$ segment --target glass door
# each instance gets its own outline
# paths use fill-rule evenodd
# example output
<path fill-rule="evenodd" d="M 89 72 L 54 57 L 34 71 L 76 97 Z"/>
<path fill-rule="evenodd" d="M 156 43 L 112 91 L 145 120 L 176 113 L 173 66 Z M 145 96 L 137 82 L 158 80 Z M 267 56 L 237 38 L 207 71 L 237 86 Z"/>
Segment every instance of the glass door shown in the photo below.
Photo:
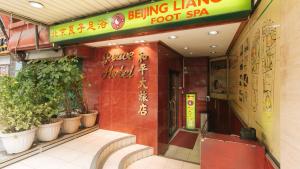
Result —
<path fill-rule="evenodd" d="M 178 97 L 179 91 L 178 93 L 179 83 L 179 75 L 177 72 L 171 71 L 169 75 L 169 121 L 169 138 L 170 136 L 171 138 L 178 128 L 178 110 L 179 102 Z"/>

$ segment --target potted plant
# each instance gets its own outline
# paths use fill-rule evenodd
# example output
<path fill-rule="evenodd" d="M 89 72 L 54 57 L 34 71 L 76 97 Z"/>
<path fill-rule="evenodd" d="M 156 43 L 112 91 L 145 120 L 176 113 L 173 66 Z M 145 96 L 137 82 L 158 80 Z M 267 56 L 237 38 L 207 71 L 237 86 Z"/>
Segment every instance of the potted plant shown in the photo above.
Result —
<path fill-rule="evenodd" d="M 93 126 L 96 124 L 97 114 L 98 116 L 98 111 L 96 110 L 92 110 L 88 109 L 87 103 L 82 101 L 81 102 L 81 110 L 80 112 L 82 117 L 81 122 L 82 125 L 86 128 L 88 128 Z M 81 96 L 81 100 L 83 100 L 82 98 Z"/>
<path fill-rule="evenodd" d="M 23 89 L 20 89 L 20 85 L 15 78 L 9 77 L 0 77 L 0 120 L 5 129 L 1 132 L 0 137 L 2 140 L 3 145 L 7 153 L 10 154 L 22 152 L 28 150 L 32 145 L 35 137 L 36 127 L 40 122 L 38 117 L 45 107 L 44 105 L 35 105 L 30 102 L 28 95 L 31 91 L 29 90 L 33 85 L 29 83 L 22 83 Z"/>
<path fill-rule="evenodd" d="M 80 106 L 80 110 L 79 112 L 81 115 L 82 116 L 81 123 L 83 126 L 83 127 L 88 128 L 94 126 L 96 124 L 97 114 L 98 116 L 98 111 L 96 110 L 90 110 L 88 107 L 88 106 L 87 102 L 84 101 L 82 93 L 82 86 L 80 86 L 75 88 L 74 87 L 75 94 Z"/>
<path fill-rule="evenodd" d="M 59 78 L 56 74 L 56 68 L 55 61 L 47 60 L 37 60 L 28 62 L 26 66 L 18 73 L 17 78 L 18 81 L 24 83 L 32 83 L 31 92 L 34 97 L 30 97 L 31 103 L 37 105 L 43 105 L 44 107 L 43 111 L 39 115 L 39 119 L 41 124 L 38 127 L 37 133 L 37 137 L 39 141 L 50 141 L 55 140 L 58 136 L 60 132 L 61 126 L 63 122 L 62 119 L 56 118 L 58 114 L 59 110 L 59 106 L 61 95 L 61 89 L 56 79 Z M 21 88 L 25 88 L 22 85 Z"/>
<path fill-rule="evenodd" d="M 98 116 L 98 111 L 96 110 L 89 110 L 85 113 L 81 113 L 82 117 L 82 118 L 81 122 L 84 127 L 87 128 L 94 126 L 96 124 L 97 114 Z"/>
<path fill-rule="evenodd" d="M 76 112 L 76 109 L 78 109 L 78 101 L 76 98 L 75 90 L 81 86 L 82 80 L 82 74 L 80 69 L 78 65 L 78 61 L 77 58 L 71 57 L 66 57 L 59 59 L 56 64 L 56 68 L 58 72 L 61 76 L 63 78 L 59 78 L 58 83 L 60 83 L 61 89 L 63 95 L 62 97 L 64 109 L 64 114 L 62 117 L 64 122 L 63 123 L 63 132 L 66 133 L 73 133 L 77 132 L 81 124 L 80 119 L 81 119 L 81 115 Z"/>

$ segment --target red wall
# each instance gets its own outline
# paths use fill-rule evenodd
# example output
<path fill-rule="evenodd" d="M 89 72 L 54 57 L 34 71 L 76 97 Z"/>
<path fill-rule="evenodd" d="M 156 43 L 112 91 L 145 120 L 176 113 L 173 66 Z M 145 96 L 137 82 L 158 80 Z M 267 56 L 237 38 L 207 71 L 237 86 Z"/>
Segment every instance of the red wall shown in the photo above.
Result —
<path fill-rule="evenodd" d="M 206 58 L 185 58 L 184 61 L 184 65 L 187 69 L 187 73 L 185 75 L 185 92 L 187 93 L 192 92 L 197 94 L 196 107 L 196 127 L 200 129 L 200 113 L 208 111 L 207 110 L 206 99 L 208 88 L 208 58 L 204 57 Z M 183 121 L 183 126 L 185 126 L 187 121 L 183 120 Z M 185 113 L 184 113 L 183 112 L 184 118 L 185 119 Z M 184 102 L 185 104 L 185 98 L 184 100 L 183 104 Z M 185 112 L 185 108 L 184 111 Z"/>
<path fill-rule="evenodd" d="M 110 130 L 130 133 L 137 136 L 137 143 L 147 145 L 154 147 L 156 154 L 158 147 L 157 134 L 158 126 L 157 122 L 158 102 L 157 98 L 158 82 L 157 78 L 158 71 L 157 64 L 158 60 L 157 43 L 153 43 L 146 45 L 132 45 L 121 47 L 113 47 L 99 48 L 95 49 L 95 54 L 92 56 L 84 58 L 83 66 L 84 74 L 84 94 L 88 100 L 90 107 L 94 107 L 98 109 L 100 113 L 99 122 L 100 128 Z M 104 79 L 100 76 L 108 66 L 102 65 L 103 55 L 108 52 L 112 54 L 114 53 L 133 52 L 135 53 L 133 62 L 129 60 L 125 61 L 117 61 L 111 64 L 117 66 L 124 65 L 128 68 L 135 64 L 134 76 L 129 79 L 116 78 L 112 79 Z M 148 82 L 148 95 L 149 99 L 148 106 L 148 115 L 145 116 L 138 115 L 139 105 L 138 97 L 139 91 L 138 87 L 141 76 L 138 70 L 138 55 L 141 51 L 150 56 L 147 64 L 150 71 L 146 72 L 145 78 Z"/>
<path fill-rule="evenodd" d="M 92 48 L 79 47 L 69 48 L 67 54 L 76 54 L 83 58 L 84 84 L 84 95 L 90 108 L 98 109 L 100 113 L 99 122 L 100 128 L 110 130 L 130 133 L 137 136 L 137 143 L 147 145 L 154 147 L 156 153 L 163 153 L 166 149 L 169 141 L 168 132 L 168 124 L 169 72 L 171 70 L 179 72 L 179 86 L 182 86 L 182 56 L 161 43 L 152 43 L 145 45 L 141 44 L 137 44 L 120 47 L 110 47 L 91 49 Z M 104 79 L 100 76 L 107 67 L 102 64 L 104 54 L 108 52 L 112 54 L 114 53 L 131 52 L 132 50 L 135 53 L 133 61 L 117 61 L 111 64 L 117 66 L 123 65 L 128 68 L 135 64 L 134 78 L 126 79 L 119 78 L 109 79 Z M 148 94 L 149 98 L 148 107 L 149 112 L 147 116 L 142 116 L 138 114 L 139 105 L 138 97 L 139 91 L 138 87 L 141 76 L 138 70 L 138 64 L 137 60 L 140 50 L 149 56 L 148 66 L 149 70 L 146 74 L 145 77 L 148 82 Z M 182 94 L 180 89 L 179 94 L 179 127 L 181 127 L 182 117 Z"/>
<path fill-rule="evenodd" d="M 168 47 L 162 44 L 158 45 L 158 51 L 159 56 L 158 63 L 158 115 L 158 133 L 159 151 L 160 155 L 165 152 L 168 146 L 169 140 L 168 131 L 169 131 L 168 127 L 168 123 L 169 115 L 168 117 L 169 109 L 169 105 L 168 101 L 169 97 L 169 75 L 170 71 L 176 71 L 179 76 L 179 87 L 182 87 L 182 81 L 183 57 L 179 54 Z M 183 111 L 182 104 L 182 90 L 178 89 L 179 104 L 178 109 L 178 119 L 179 125 L 178 123 L 179 129 L 182 125 L 182 109 Z"/>
<path fill-rule="evenodd" d="M 10 22 L 10 16 L 0 14 L 0 16 L 1 18 L 6 31 L 7 34 L 8 32 L 8 30 Z"/>
<path fill-rule="evenodd" d="M 13 23 L 10 25 L 9 30 L 9 38 L 8 47 L 10 51 L 14 52 L 15 50 L 19 51 L 34 50 L 36 49 L 35 42 L 35 25 L 31 24 L 32 23 L 27 23 L 23 21 L 18 21 L 20 22 Z M 46 27 L 38 26 L 39 41 L 39 45 L 40 49 L 45 48 L 49 48 L 52 46 L 51 45 L 49 41 L 49 31 Z"/>

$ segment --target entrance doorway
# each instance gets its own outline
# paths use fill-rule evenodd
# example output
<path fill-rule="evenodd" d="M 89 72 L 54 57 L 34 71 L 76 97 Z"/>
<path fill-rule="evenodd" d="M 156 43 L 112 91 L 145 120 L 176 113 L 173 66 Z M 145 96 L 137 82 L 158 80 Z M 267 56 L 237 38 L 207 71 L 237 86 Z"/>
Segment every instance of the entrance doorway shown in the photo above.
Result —
<path fill-rule="evenodd" d="M 233 23 L 229 24 L 172 31 L 133 37 L 96 42 L 85 45 L 98 48 L 96 52 L 104 54 L 107 53 L 114 54 L 134 52 L 134 58 L 139 58 L 141 51 L 149 56 L 145 63 L 147 67 L 147 74 L 146 79 L 149 85 L 148 112 L 147 116 L 142 116 L 136 112 L 138 107 L 143 108 L 136 97 L 132 97 L 125 99 L 118 99 L 118 102 L 113 97 L 109 97 L 109 103 L 125 103 L 129 107 L 125 109 L 111 105 L 108 109 L 119 119 L 113 120 L 112 114 L 108 114 L 106 119 L 101 118 L 102 126 L 106 125 L 111 128 L 133 133 L 143 140 L 142 144 L 148 144 L 157 148 L 157 153 L 166 157 L 200 164 L 200 153 L 201 135 L 199 131 L 187 131 L 183 129 L 186 125 L 186 118 L 185 101 L 184 97 L 186 93 L 196 93 L 196 104 L 195 119 L 196 128 L 200 128 L 201 113 L 206 112 L 206 99 L 209 81 L 208 78 L 209 56 L 215 57 L 225 55 L 232 40 L 238 30 L 241 23 Z M 127 96 L 136 96 L 136 87 L 131 86 L 126 88 L 122 85 L 99 85 L 103 86 L 103 90 L 111 91 L 110 96 L 118 92 L 126 92 L 128 88 Z M 135 86 L 142 82 L 136 78 L 116 80 L 112 81 L 121 84 L 125 81 Z M 140 132 L 140 126 L 133 123 L 129 120 L 124 120 L 123 116 L 127 116 L 134 120 L 137 119 L 143 122 L 143 132 Z M 125 60 L 125 64 L 130 63 L 135 66 L 142 66 L 135 63 L 135 59 Z M 102 96 L 105 101 L 101 102 L 101 108 L 107 108 L 106 103 L 107 97 Z M 157 138 L 145 132 L 147 131 L 157 133 Z M 120 117 L 120 110 L 124 110 L 124 115 Z M 121 61 L 112 64 L 121 66 Z M 209 34 L 213 31 L 217 32 L 214 36 Z M 106 65 L 104 70 L 111 68 Z M 131 130 L 132 127 L 138 130 Z M 109 111 L 103 111 L 105 114 Z M 124 87 L 121 91 L 120 87 Z M 99 69 L 94 70 L 99 72 Z"/>
<path fill-rule="evenodd" d="M 170 71 L 169 76 L 169 101 L 168 99 L 169 107 L 169 117 L 168 121 L 169 127 L 169 138 L 173 138 L 172 137 L 177 130 L 178 128 L 178 117 L 179 95 L 178 91 L 179 85 L 179 73 L 174 71 Z"/>

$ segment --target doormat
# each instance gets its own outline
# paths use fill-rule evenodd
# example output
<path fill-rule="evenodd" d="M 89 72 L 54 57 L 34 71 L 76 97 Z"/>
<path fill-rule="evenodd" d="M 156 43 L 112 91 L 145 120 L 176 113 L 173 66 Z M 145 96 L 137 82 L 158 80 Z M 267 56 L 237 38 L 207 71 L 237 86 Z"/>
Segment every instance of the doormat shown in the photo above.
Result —
<path fill-rule="evenodd" d="M 198 133 L 195 133 L 183 131 L 179 131 L 175 137 L 171 142 L 170 144 L 173 145 L 190 149 L 193 149 L 194 146 L 198 136 Z"/>

